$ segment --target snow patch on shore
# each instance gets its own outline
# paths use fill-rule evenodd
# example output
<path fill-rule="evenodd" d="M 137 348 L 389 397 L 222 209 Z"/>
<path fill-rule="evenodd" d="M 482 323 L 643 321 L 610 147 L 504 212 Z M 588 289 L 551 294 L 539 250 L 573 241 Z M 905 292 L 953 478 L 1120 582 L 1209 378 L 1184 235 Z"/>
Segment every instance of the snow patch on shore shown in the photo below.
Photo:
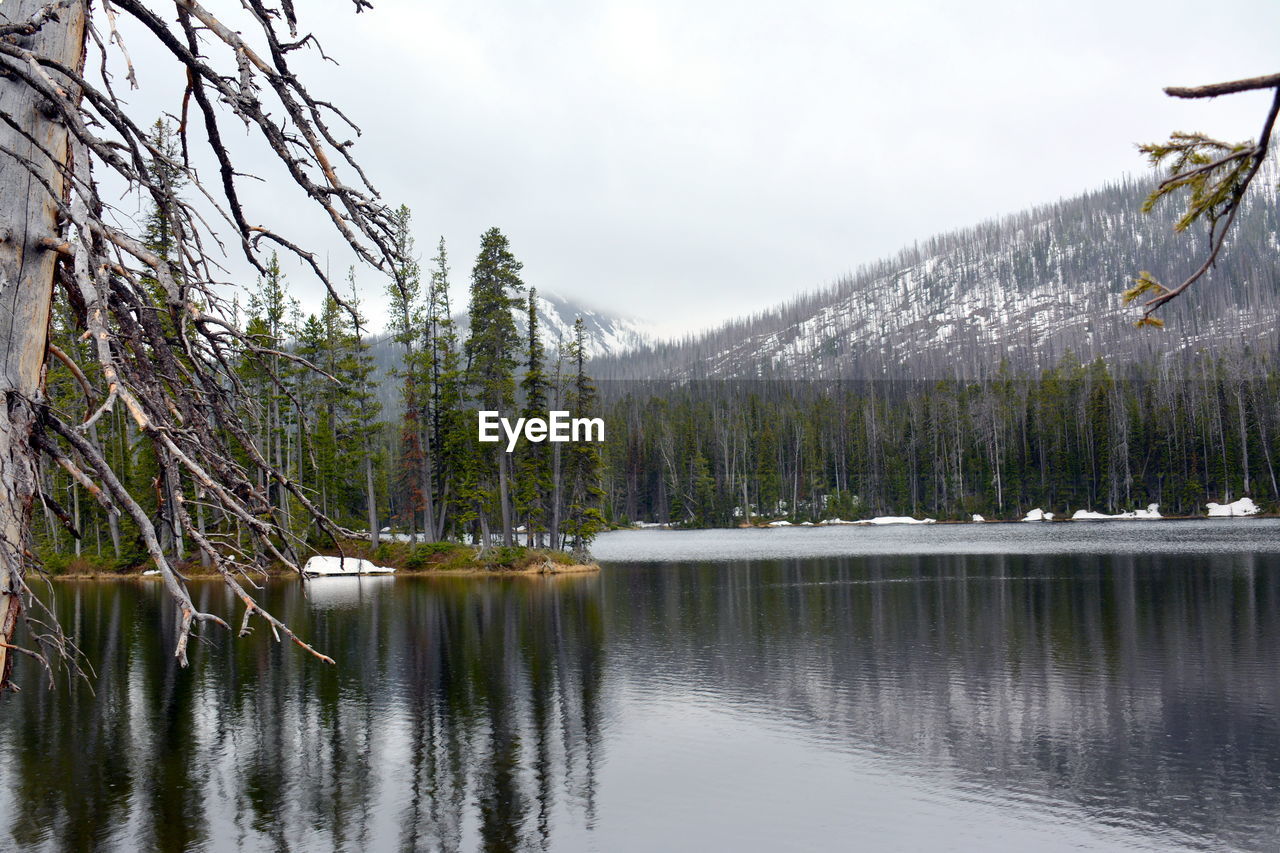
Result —
<path fill-rule="evenodd" d="M 852 522 L 858 525 L 878 525 L 915 524 L 933 524 L 937 521 L 931 518 L 917 519 L 912 517 L 894 516 L 887 516 Z"/>
<path fill-rule="evenodd" d="M 1079 510 L 1074 513 L 1071 520 L 1158 520 L 1163 518 L 1158 509 L 1158 504 L 1152 503 L 1144 510 L 1137 510 L 1110 515 L 1086 510 Z"/>
<path fill-rule="evenodd" d="M 379 566 L 366 559 L 358 558 L 317 555 L 310 558 L 303 568 L 303 573 L 309 576 L 357 575 L 368 574 L 390 574 L 396 572 L 395 568 Z"/>
<path fill-rule="evenodd" d="M 1211 502 L 1206 505 L 1209 517 L 1237 517 L 1254 515 L 1260 512 L 1260 508 L 1248 497 L 1243 497 L 1238 500 L 1227 504 L 1222 504 Z"/>
<path fill-rule="evenodd" d="M 831 526 L 846 525 L 853 526 L 909 524 L 933 524 L 937 521 L 931 518 L 917 519 L 912 517 L 894 516 L 885 516 L 870 519 L 856 520 L 845 520 L 838 518 L 824 520 L 819 522 L 818 526 Z"/>

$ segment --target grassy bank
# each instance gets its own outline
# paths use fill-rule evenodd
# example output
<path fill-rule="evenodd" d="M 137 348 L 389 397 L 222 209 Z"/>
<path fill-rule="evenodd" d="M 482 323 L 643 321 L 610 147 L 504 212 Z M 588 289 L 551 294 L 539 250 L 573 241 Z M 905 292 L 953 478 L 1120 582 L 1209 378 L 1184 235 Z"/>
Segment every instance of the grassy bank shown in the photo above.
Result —
<path fill-rule="evenodd" d="M 344 540 L 341 544 L 341 552 L 344 556 L 368 559 L 378 565 L 397 568 L 397 574 L 429 575 L 434 574 L 465 575 L 531 575 L 589 572 L 600 569 L 595 563 L 579 563 L 567 552 L 518 546 L 489 548 L 483 555 L 473 546 L 449 542 L 422 543 L 382 542 L 374 549 L 368 541 Z M 148 559 L 117 559 L 90 555 L 79 556 L 55 554 L 42 557 L 46 572 L 53 577 L 73 579 L 137 577 L 156 566 Z M 181 561 L 177 567 L 181 573 L 189 577 L 216 576 L 215 572 L 205 569 L 198 559 Z M 293 572 L 281 564 L 275 564 L 266 569 L 269 576 L 290 576 Z M 338 556 L 339 549 L 331 545 L 310 553 Z"/>

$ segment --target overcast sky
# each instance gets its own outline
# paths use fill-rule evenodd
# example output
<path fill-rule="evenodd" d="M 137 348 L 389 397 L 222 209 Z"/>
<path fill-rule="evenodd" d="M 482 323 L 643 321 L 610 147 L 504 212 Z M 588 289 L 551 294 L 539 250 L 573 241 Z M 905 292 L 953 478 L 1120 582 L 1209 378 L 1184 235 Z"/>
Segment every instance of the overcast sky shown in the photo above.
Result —
<path fill-rule="evenodd" d="M 356 16 L 349 0 L 309 0 L 298 5 L 302 20 L 342 66 L 307 61 L 314 94 L 342 105 L 365 131 L 355 150 L 388 201 L 411 206 L 424 263 L 443 234 L 452 254 L 456 307 L 464 307 L 468 272 L 482 231 L 495 224 L 508 235 L 528 283 L 677 333 L 766 307 L 935 233 L 1066 196 L 1145 168 L 1134 146 L 1179 128 L 1237 139 L 1256 134 L 1268 96 L 1240 95 L 1213 102 L 1173 101 L 1160 92 L 1163 85 L 1204 83 L 1277 72 L 1280 2 L 1239 3 L 1143 2 L 804 2 L 452 2 L 375 0 L 375 10 Z M 280 223 L 308 246 L 334 246 L 334 264 L 347 264 L 326 224 L 308 212 L 284 179 L 267 169 L 268 183 L 253 192 L 257 221 Z M 176 111 L 173 65 L 154 64 L 134 105 Z M 364 304 L 380 325 L 384 283 L 363 270 Z M 313 304 L 318 290 L 298 267 L 290 279 L 305 303 Z M 139 69 L 152 61 L 141 33 L 128 33 Z"/>

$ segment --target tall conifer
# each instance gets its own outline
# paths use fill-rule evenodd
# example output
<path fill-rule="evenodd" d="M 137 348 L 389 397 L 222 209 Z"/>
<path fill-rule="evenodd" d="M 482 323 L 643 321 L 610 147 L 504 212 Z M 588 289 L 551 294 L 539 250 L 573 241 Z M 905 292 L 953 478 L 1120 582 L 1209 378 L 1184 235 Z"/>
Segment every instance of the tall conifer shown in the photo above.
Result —
<path fill-rule="evenodd" d="M 475 401 L 480 409 L 496 411 L 502 416 L 510 416 L 514 409 L 516 354 L 520 338 L 511 312 L 524 286 L 520 276 L 522 265 L 510 251 L 507 238 L 495 226 L 484 233 L 472 273 L 470 309 L 470 333 L 466 346 L 469 381 Z M 502 441 L 488 446 L 492 449 L 477 458 L 477 500 L 496 509 L 499 514 L 503 544 L 509 546 L 513 544 L 512 510 L 510 497 L 511 459 Z M 488 524 L 481 511 L 482 528 Z"/>
<path fill-rule="evenodd" d="M 523 519 L 526 532 L 526 543 L 531 547 L 541 544 L 548 527 L 547 510 L 551 485 L 551 458 L 549 442 L 534 442 L 522 441 L 518 448 L 516 464 L 516 513 Z M 522 416 L 526 418 L 546 418 L 548 414 L 548 385 L 545 369 L 545 350 L 539 331 L 536 289 L 531 288 L 527 299 L 527 340 L 525 370 L 520 385 L 523 397 Z"/>

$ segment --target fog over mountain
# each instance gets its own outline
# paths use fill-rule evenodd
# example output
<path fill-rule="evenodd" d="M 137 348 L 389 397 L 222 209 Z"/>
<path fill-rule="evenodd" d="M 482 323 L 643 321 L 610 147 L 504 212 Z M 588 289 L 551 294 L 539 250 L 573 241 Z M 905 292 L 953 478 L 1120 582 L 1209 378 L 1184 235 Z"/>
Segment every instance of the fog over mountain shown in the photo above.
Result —
<path fill-rule="evenodd" d="M 1081 195 L 923 240 L 887 259 L 865 265 L 827 289 L 815 290 L 769 310 L 675 341 L 639 344 L 623 352 L 612 350 L 594 362 L 593 373 L 600 378 L 914 378 L 977 377 L 994 371 L 1005 358 L 1014 369 L 1036 369 L 1053 364 L 1069 350 L 1086 361 L 1101 357 L 1114 364 L 1175 357 L 1203 346 L 1242 343 L 1273 349 L 1280 316 L 1280 239 L 1276 187 L 1280 171 L 1273 159 L 1260 174 L 1214 271 L 1162 313 L 1165 329 L 1135 328 L 1136 310 L 1122 305 L 1122 294 L 1139 270 L 1148 270 L 1173 285 L 1202 262 L 1206 242 L 1202 232 L 1176 234 L 1171 227 L 1177 210 L 1172 202 L 1148 216 L 1139 209 L 1153 181 L 1128 179 Z"/>

